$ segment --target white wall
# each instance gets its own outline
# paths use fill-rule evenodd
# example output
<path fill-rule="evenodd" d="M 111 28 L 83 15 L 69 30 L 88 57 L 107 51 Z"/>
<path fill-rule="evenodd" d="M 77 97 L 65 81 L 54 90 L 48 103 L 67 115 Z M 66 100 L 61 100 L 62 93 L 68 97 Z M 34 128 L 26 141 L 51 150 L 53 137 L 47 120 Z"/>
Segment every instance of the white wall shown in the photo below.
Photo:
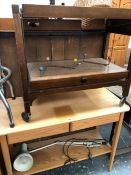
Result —
<path fill-rule="evenodd" d="M 49 0 L 0 0 L 0 18 L 11 18 L 12 16 L 12 12 L 11 5 L 14 4 L 20 4 L 18 5 L 23 4 L 40 4 L 47 5 L 49 4 Z M 57 6 L 58 5 L 59 5 L 63 2 L 68 6 L 69 4 L 69 6 L 74 4 L 75 0 L 55 0 Z"/>

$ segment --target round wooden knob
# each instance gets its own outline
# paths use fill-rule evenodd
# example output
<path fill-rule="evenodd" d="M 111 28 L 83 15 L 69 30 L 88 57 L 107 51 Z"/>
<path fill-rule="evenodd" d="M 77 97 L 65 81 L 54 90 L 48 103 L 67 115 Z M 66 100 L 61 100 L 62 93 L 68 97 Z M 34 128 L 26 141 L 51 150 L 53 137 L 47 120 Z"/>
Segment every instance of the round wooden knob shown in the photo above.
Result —
<path fill-rule="evenodd" d="M 81 83 L 87 83 L 87 78 L 86 77 L 82 77 L 81 79 Z"/>

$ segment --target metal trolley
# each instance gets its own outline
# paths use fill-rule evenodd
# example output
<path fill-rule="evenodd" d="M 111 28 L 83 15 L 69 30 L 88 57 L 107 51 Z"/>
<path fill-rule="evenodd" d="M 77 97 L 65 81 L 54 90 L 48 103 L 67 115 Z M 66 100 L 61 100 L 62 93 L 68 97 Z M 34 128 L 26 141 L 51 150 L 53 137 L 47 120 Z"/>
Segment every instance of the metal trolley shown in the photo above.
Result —
<path fill-rule="evenodd" d="M 8 116 L 9 120 L 10 127 L 12 128 L 16 125 L 14 125 L 13 117 L 10 106 L 4 95 L 3 83 L 4 85 L 5 81 L 8 85 L 10 89 L 12 99 L 16 99 L 15 98 L 12 85 L 9 80 L 8 80 L 11 75 L 11 70 L 9 68 L 5 67 L 0 64 L 0 98 L 2 101 L 7 111 Z"/>

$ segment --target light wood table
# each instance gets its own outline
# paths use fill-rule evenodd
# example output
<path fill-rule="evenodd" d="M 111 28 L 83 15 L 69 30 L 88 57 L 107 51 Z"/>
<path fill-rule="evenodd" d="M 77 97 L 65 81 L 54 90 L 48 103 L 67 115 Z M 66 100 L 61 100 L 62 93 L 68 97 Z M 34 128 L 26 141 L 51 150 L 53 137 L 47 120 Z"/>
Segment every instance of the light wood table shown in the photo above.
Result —
<path fill-rule="evenodd" d="M 2 167 L 3 169 L 2 165 L 3 166 L 2 162 L 3 164 L 2 159 L 1 146 L 0 148 L 0 175 L 2 175 L 2 169 L 3 171 Z M 0 141 L 1 143 L 1 139 Z"/>
<path fill-rule="evenodd" d="M 17 172 L 12 168 L 11 161 L 11 145 L 16 144 L 43 137 L 48 137 L 54 135 L 58 135 L 64 133 L 69 133 L 74 131 L 78 131 L 82 129 L 98 126 L 114 122 L 116 122 L 115 130 L 112 145 L 110 146 L 105 145 L 99 148 L 92 148 L 91 151 L 93 157 L 95 157 L 103 154 L 110 153 L 109 170 L 113 169 L 112 168 L 113 162 L 116 151 L 118 141 L 123 120 L 124 112 L 129 110 L 129 107 L 125 104 L 121 107 L 119 107 L 119 99 L 109 91 L 104 88 L 91 90 L 79 91 L 50 95 L 41 97 L 34 101 L 31 111 L 32 111 L 32 118 L 29 123 L 25 123 L 22 119 L 20 114 L 23 110 L 23 102 L 21 96 L 15 100 L 8 99 L 11 106 L 14 118 L 15 124 L 15 128 L 10 128 L 7 115 L 2 103 L 0 103 L 0 108 L 2 112 L 0 112 L 0 132 L 1 146 L 6 168 L 8 175 L 16 175 L 20 174 L 25 175 L 33 174 L 38 172 L 47 170 L 58 167 L 64 165 L 65 158 L 62 154 L 60 150 L 62 146 L 56 146 L 46 150 L 39 151 L 33 154 L 32 155 L 34 159 L 34 166 L 28 172 L 22 173 Z M 101 138 L 100 134 L 98 133 L 98 129 L 94 129 L 96 130 L 87 131 L 86 136 L 90 139 Z M 78 153 L 78 160 L 87 159 L 87 151 L 86 154 L 79 151 L 74 148 L 74 154 Z M 64 136 L 67 137 L 72 137 L 70 136 Z"/>

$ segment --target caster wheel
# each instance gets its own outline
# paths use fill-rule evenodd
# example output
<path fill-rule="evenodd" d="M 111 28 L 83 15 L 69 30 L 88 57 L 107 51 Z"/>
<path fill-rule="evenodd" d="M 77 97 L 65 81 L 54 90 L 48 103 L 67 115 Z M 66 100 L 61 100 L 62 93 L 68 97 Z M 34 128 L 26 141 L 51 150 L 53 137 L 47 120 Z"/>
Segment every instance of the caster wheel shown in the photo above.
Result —
<path fill-rule="evenodd" d="M 13 123 L 9 125 L 11 126 L 9 127 L 14 128 L 15 126 L 15 124 Z"/>
<path fill-rule="evenodd" d="M 119 106 L 122 107 L 126 100 L 126 98 L 124 96 L 120 101 Z"/>
<path fill-rule="evenodd" d="M 15 100 L 16 98 L 17 97 L 12 97 L 12 100 Z"/>
<path fill-rule="evenodd" d="M 25 122 L 29 122 L 30 120 L 31 115 L 28 113 L 24 112 L 23 111 L 21 115 L 22 117 Z"/>

